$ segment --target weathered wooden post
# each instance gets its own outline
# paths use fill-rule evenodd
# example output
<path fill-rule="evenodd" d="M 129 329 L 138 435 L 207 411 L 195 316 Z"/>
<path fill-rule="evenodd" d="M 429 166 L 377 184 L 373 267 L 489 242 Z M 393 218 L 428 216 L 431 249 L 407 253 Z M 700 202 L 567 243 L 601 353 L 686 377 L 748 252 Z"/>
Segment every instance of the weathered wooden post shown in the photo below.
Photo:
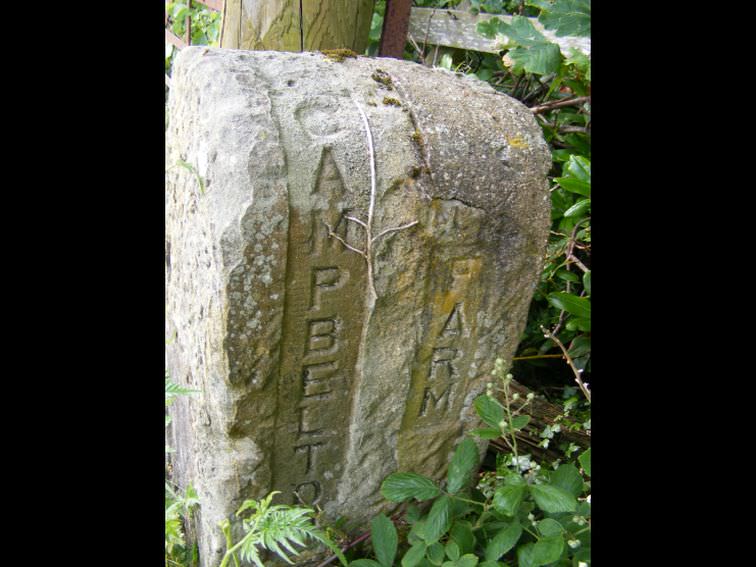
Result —
<path fill-rule="evenodd" d="M 309 51 L 342 48 L 347 48 L 359 53 L 365 52 L 375 0 L 226 0 L 220 43 L 220 47 L 234 49 L 289 51 Z"/>

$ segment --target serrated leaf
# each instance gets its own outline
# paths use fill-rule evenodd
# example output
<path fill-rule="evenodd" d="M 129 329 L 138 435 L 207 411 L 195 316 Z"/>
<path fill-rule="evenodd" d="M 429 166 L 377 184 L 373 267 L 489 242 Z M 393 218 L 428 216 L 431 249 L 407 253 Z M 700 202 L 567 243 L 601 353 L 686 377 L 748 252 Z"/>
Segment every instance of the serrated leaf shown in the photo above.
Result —
<path fill-rule="evenodd" d="M 523 530 L 518 520 L 516 520 L 508 526 L 497 532 L 495 536 L 488 541 L 485 550 L 485 559 L 490 561 L 497 560 L 503 555 L 514 547 L 519 540 Z"/>
<path fill-rule="evenodd" d="M 549 484 L 563 489 L 576 497 L 581 495 L 585 484 L 582 477 L 576 466 L 571 463 L 564 463 L 549 475 Z"/>
<path fill-rule="evenodd" d="M 444 546 L 437 542 L 429 546 L 426 551 L 426 556 L 429 561 L 434 565 L 440 566 L 444 561 L 445 553 Z"/>
<path fill-rule="evenodd" d="M 526 489 L 526 485 L 505 485 L 496 489 L 493 501 L 493 506 L 496 511 L 511 517 L 515 515 L 519 506 L 522 501 Z"/>
<path fill-rule="evenodd" d="M 476 567 L 478 564 L 479 558 L 472 554 L 466 554 L 458 559 L 458 560 L 454 562 L 454 567 Z"/>
<path fill-rule="evenodd" d="M 449 496 L 443 495 L 436 500 L 427 516 L 425 528 L 422 535 L 425 542 L 429 545 L 438 541 L 448 530 L 451 524 L 450 510 L 451 508 L 451 500 Z"/>
<path fill-rule="evenodd" d="M 517 47 L 508 52 L 509 56 L 515 64 L 513 68 L 515 72 L 522 70 L 529 73 L 544 75 L 557 72 L 559 69 L 562 61 L 562 57 L 560 49 L 558 45 L 553 43 L 540 43 L 526 47 Z"/>
<path fill-rule="evenodd" d="M 573 495 L 561 488 L 546 484 L 541 485 L 530 485 L 529 489 L 538 507 L 545 512 L 551 513 L 570 512 L 575 512 L 577 505 L 577 501 Z"/>
<path fill-rule="evenodd" d="M 537 523 L 537 527 L 540 534 L 544 537 L 551 537 L 559 535 L 563 533 L 564 529 L 559 522 L 551 518 L 545 518 Z"/>
<path fill-rule="evenodd" d="M 588 476 L 591 476 L 591 449 L 589 448 L 579 456 L 578 459 L 582 468 Z"/>
<path fill-rule="evenodd" d="M 585 213 L 591 206 L 591 199 L 589 198 L 577 200 L 577 202 L 564 212 L 563 216 L 567 218 L 579 217 Z"/>
<path fill-rule="evenodd" d="M 590 0 L 558 0 L 552 5 L 543 11 L 538 20 L 543 24 L 546 29 L 553 30 L 558 37 L 569 36 L 585 37 L 590 36 L 591 30 L 591 13 Z"/>
<path fill-rule="evenodd" d="M 496 429 L 485 428 L 487 429 L 475 429 L 471 431 L 471 434 L 475 435 L 483 439 L 497 439 L 501 434 L 501 430 Z"/>
<path fill-rule="evenodd" d="M 441 491 L 433 481 L 424 476 L 408 472 L 392 473 L 384 481 L 381 486 L 381 494 L 388 500 L 394 502 L 402 502 L 409 499 L 414 498 L 419 501 L 430 499 L 440 495 Z"/>
<path fill-rule="evenodd" d="M 554 292 L 547 296 L 548 301 L 554 306 L 561 310 L 564 310 L 578 317 L 590 319 L 591 315 L 591 305 L 590 300 L 571 294 L 564 292 Z"/>
<path fill-rule="evenodd" d="M 406 552 L 401 561 L 401 567 L 414 567 L 418 565 L 425 556 L 426 546 L 425 542 L 418 542 L 411 546 L 409 550 Z"/>
<path fill-rule="evenodd" d="M 452 494 L 456 493 L 468 484 L 471 479 L 474 470 L 478 463 L 478 449 L 474 442 L 469 438 L 465 438 L 457 447 L 450 463 L 447 478 L 447 491 Z"/>
<path fill-rule="evenodd" d="M 380 514 L 371 520 L 371 537 L 376 558 L 383 567 L 392 567 L 397 552 L 398 538 L 397 531 L 392 521 L 383 514 Z"/>
<path fill-rule="evenodd" d="M 517 430 L 521 430 L 523 428 L 529 423 L 531 419 L 529 415 L 519 415 L 512 418 L 512 425 L 513 429 Z"/>
<path fill-rule="evenodd" d="M 534 543 L 530 542 L 517 548 L 517 563 L 518 567 L 537 567 L 537 565 L 533 559 L 533 551 Z"/>
<path fill-rule="evenodd" d="M 491 397 L 486 395 L 483 395 L 476 398 L 474 404 L 476 411 L 481 419 L 492 428 L 499 429 L 499 424 L 504 418 L 504 408 L 498 401 Z"/>
<path fill-rule="evenodd" d="M 454 540 L 450 539 L 447 543 L 445 547 L 445 555 L 453 561 L 455 561 L 460 558 L 461 553 L 460 549 L 458 545 Z"/>
<path fill-rule="evenodd" d="M 562 535 L 543 538 L 535 543 L 532 554 L 532 559 L 535 565 L 541 566 L 557 561 L 560 557 L 564 548 L 564 540 Z"/>
<path fill-rule="evenodd" d="M 454 541 L 459 547 L 461 554 L 469 553 L 473 552 L 475 545 L 475 538 L 472 529 L 472 525 L 470 522 L 463 520 L 456 520 L 453 525 L 450 531 L 450 539 Z"/>

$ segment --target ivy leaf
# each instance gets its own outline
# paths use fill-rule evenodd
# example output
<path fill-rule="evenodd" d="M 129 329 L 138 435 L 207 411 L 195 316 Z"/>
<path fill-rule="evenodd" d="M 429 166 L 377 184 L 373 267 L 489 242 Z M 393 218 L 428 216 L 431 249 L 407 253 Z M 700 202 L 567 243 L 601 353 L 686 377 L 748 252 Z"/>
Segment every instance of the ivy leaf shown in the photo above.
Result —
<path fill-rule="evenodd" d="M 499 531 L 487 544 L 485 550 L 485 559 L 489 561 L 498 560 L 500 557 L 513 548 L 519 539 L 523 531 L 519 521 L 516 520 L 508 526 Z"/>
<path fill-rule="evenodd" d="M 498 401 L 491 397 L 486 395 L 482 395 L 475 400 L 474 405 L 477 413 L 484 422 L 493 428 L 499 430 L 499 424 L 504 418 L 504 411 L 503 407 Z"/>
<path fill-rule="evenodd" d="M 441 491 L 433 481 L 424 476 L 408 472 L 401 472 L 399 473 L 393 473 L 386 478 L 381 486 L 381 494 L 388 500 L 394 502 L 402 502 L 409 499 L 414 498 L 419 501 L 430 499 L 440 495 Z"/>
<path fill-rule="evenodd" d="M 581 466 L 588 476 L 591 476 L 591 449 L 589 448 L 578 457 L 578 462 L 579 460 Z"/>
<path fill-rule="evenodd" d="M 575 512 L 577 506 L 577 502 L 574 496 L 561 488 L 546 484 L 541 485 L 530 485 L 529 489 L 538 507 L 546 513 Z"/>
<path fill-rule="evenodd" d="M 508 485 L 497 488 L 494 495 L 493 506 L 496 511 L 511 517 L 515 515 L 524 495 L 526 487 L 523 485 L 512 486 L 514 485 Z"/>
<path fill-rule="evenodd" d="M 557 561 L 560 557 L 564 548 L 564 540 L 561 534 L 560 535 L 541 539 L 535 543 L 532 554 L 532 558 L 535 565 L 545 565 Z"/>
<path fill-rule="evenodd" d="M 518 44 L 525 47 L 532 47 L 544 44 L 548 44 L 548 42 L 541 32 L 534 27 L 529 18 L 516 15 L 511 18 L 511 25 L 497 19 L 497 33 L 505 35 Z"/>
<path fill-rule="evenodd" d="M 437 542 L 449 529 L 451 522 L 450 514 L 451 500 L 449 496 L 443 495 L 435 501 L 428 515 L 424 531 L 422 537 L 428 545 Z"/>
<path fill-rule="evenodd" d="M 469 438 L 465 438 L 457 447 L 450 463 L 447 478 L 447 489 L 449 493 L 454 494 L 464 487 L 470 480 L 474 469 L 478 463 L 478 449 L 474 442 Z"/>
<path fill-rule="evenodd" d="M 397 552 L 398 538 L 396 529 L 393 523 L 384 514 L 380 514 L 371 520 L 371 537 L 376 558 L 382 567 L 392 567 Z"/>
<path fill-rule="evenodd" d="M 585 37 L 590 36 L 591 30 L 591 13 L 590 0 L 557 0 L 555 3 L 544 10 L 539 17 L 539 21 L 543 24 L 546 29 L 554 30 L 556 35 L 560 37 L 565 36 L 572 36 Z"/>
<path fill-rule="evenodd" d="M 558 45 L 553 43 L 544 42 L 525 47 L 517 47 L 509 51 L 508 55 L 514 63 L 513 71 L 516 72 L 523 70 L 529 73 L 544 75 L 557 72 L 561 66 L 562 56 Z"/>
<path fill-rule="evenodd" d="M 564 292 L 555 292 L 548 295 L 548 301 L 557 308 L 568 312 L 581 318 L 590 319 L 591 315 L 591 305 L 588 299 L 579 297 L 575 295 Z"/>

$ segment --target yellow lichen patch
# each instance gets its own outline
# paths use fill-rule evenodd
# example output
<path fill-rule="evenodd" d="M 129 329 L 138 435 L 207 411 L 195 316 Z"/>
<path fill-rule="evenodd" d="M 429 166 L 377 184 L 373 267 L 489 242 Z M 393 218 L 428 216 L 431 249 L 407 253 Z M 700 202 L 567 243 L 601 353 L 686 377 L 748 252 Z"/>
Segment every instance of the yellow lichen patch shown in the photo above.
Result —
<path fill-rule="evenodd" d="M 371 76 L 372 79 L 377 82 L 384 86 L 388 90 L 393 90 L 393 85 L 391 77 L 386 72 L 381 69 L 377 69 Z"/>
<path fill-rule="evenodd" d="M 330 60 L 336 62 L 343 62 L 345 58 L 357 58 L 358 54 L 350 49 L 342 48 L 335 49 L 323 50 L 320 52 Z"/>
<path fill-rule="evenodd" d="M 507 141 L 510 146 L 517 149 L 525 149 L 529 147 L 526 141 L 522 139 L 522 137 L 518 134 L 514 136 L 507 138 Z"/>
<path fill-rule="evenodd" d="M 401 102 L 397 99 L 390 97 L 384 97 L 382 101 L 384 105 L 389 105 L 401 107 Z"/>

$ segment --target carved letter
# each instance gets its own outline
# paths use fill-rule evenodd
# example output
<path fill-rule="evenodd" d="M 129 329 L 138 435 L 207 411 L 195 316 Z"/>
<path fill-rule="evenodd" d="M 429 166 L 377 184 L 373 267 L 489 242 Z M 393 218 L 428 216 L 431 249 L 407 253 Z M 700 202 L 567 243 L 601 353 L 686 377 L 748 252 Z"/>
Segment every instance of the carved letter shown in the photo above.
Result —
<path fill-rule="evenodd" d="M 319 442 L 321 443 L 310 443 L 305 445 L 297 446 L 294 449 L 295 453 L 302 450 L 306 450 L 306 467 L 305 474 L 309 473 L 312 467 L 312 448 L 322 446 L 326 443 Z"/>
<path fill-rule="evenodd" d="M 325 267 L 321 268 L 314 268 L 312 272 L 312 291 L 311 296 L 310 309 L 320 309 L 320 304 L 321 294 L 326 291 L 330 291 L 339 288 L 344 282 L 342 275 L 342 271 L 337 267 Z"/>
<path fill-rule="evenodd" d="M 330 319 L 319 319 L 308 321 L 308 335 L 305 354 L 316 353 L 325 351 L 338 350 L 338 344 L 336 334 L 336 320 Z"/>
<path fill-rule="evenodd" d="M 307 398 L 312 397 L 323 397 L 332 392 L 331 388 L 330 379 L 334 374 L 338 367 L 335 361 L 316 364 L 311 364 L 303 366 L 303 384 L 304 388 L 303 397 Z"/>

